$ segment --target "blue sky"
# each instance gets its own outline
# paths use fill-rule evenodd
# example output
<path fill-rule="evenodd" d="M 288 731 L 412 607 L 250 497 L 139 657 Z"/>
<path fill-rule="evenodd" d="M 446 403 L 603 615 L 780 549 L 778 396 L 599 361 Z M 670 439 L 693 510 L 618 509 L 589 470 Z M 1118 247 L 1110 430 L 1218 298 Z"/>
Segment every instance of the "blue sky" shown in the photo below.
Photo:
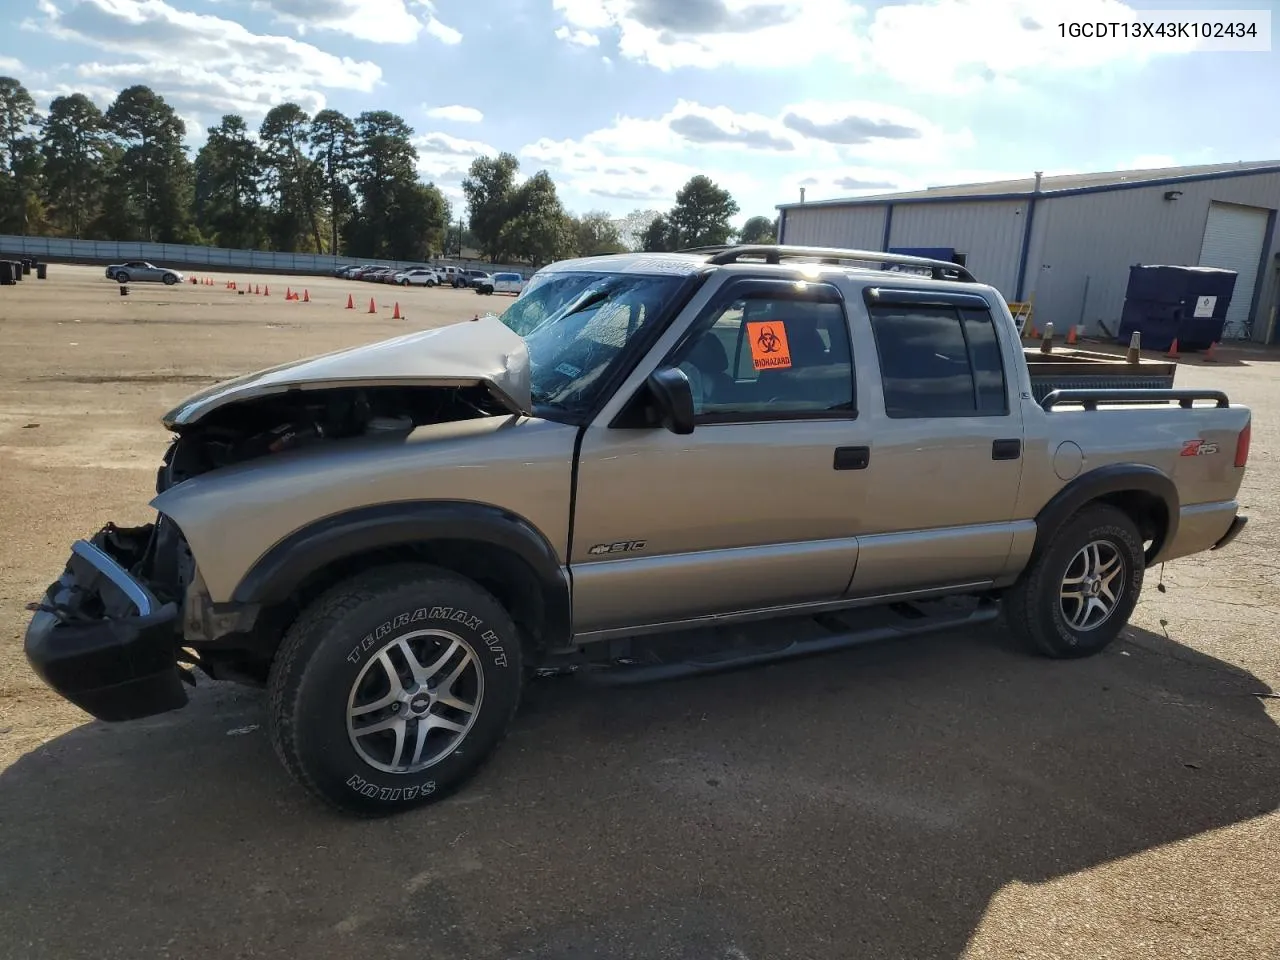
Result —
<path fill-rule="evenodd" d="M 0 31 L 0 71 L 22 79 L 42 107 L 58 94 L 80 89 L 105 106 L 120 87 L 145 82 L 165 96 L 186 121 L 193 150 L 223 113 L 238 112 L 254 127 L 272 104 L 291 98 L 310 111 L 390 109 L 415 129 L 423 173 L 460 205 L 460 181 L 473 156 L 505 149 L 518 155 L 524 175 L 548 168 L 572 211 L 666 209 L 688 176 L 704 172 L 734 192 L 746 217 L 796 199 L 803 184 L 810 200 L 978 180 L 1149 166 L 1280 158 L 1274 94 L 1280 87 L 1280 52 L 1209 52 L 1189 42 L 1061 39 L 1057 24 L 1065 20 L 1113 21 L 1136 10 L 1271 10 L 1273 2 L 1044 0 L 518 0 L 3 0 L 7 21 L 23 28 Z"/>

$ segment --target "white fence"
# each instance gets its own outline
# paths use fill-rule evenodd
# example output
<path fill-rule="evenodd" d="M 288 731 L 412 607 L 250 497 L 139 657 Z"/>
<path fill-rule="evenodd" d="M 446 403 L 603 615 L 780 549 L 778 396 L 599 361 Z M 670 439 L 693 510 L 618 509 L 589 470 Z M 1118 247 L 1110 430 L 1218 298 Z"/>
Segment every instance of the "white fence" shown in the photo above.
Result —
<path fill-rule="evenodd" d="M 422 267 L 423 263 L 313 254 L 235 249 L 195 245 L 0 235 L 0 254 L 10 258 L 28 256 L 47 261 L 111 264 L 134 260 L 144 260 L 171 267 L 205 267 L 224 270 L 237 269 L 286 274 L 330 274 L 340 266 L 366 264 L 400 268 Z M 451 258 L 432 262 L 474 266 L 486 271 L 509 270 L 529 275 L 529 267 L 506 267 L 478 262 L 461 262 Z"/>

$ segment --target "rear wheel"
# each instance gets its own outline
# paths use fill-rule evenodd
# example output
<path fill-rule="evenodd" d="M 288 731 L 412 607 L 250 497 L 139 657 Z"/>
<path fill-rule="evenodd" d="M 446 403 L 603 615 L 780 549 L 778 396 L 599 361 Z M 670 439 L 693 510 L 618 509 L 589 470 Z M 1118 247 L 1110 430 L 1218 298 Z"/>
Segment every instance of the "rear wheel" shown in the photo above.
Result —
<path fill-rule="evenodd" d="M 1141 534 L 1127 514 L 1109 505 L 1088 505 L 1064 524 L 1046 548 L 1005 597 L 1005 615 L 1010 628 L 1037 653 L 1054 658 L 1078 658 L 1101 652 L 1123 631 L 1136 604 L 1143 586 L 1145 558 Z"/>
<path fill-rule="evenodd" d="M 284 765 L 302 786 L 339 810 L 364 816 L 384 816 L 442 799 L 471 777 L 502 740 L 518 705 L 522 686 L 522 662 L 518 631 L 496 598 L 473 582 L 443 570 L 422 566 L 401 566 L 376 569 L 337 586 L 311 604 L 285 636 L 269 679 L 271 739 Z"/>

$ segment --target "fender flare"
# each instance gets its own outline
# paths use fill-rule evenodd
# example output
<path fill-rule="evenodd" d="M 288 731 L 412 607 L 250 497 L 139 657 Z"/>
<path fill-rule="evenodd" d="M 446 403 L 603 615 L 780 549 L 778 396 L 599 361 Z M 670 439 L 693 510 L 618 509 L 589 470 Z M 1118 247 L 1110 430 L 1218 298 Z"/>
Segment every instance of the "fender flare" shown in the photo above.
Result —
<path fill-rule="evenodd" d="M 1163 537 L 1157 538 L 1148 552 L 1147 561 L 1149 566 L 1168 543 L 1176 537 L 1180 516 L 1180 499 L 1176 486 L 1168 476 L 1152 465 L 1133 463 L 1113 463 L 1091 470 L 1070 481 L 1042 507 L 1035 517 L 1037 533 L 1028 565 L 1040 556 L 1066 521 L 1087 503 L 1111 495 L 1137 491 L 1155 496 L 1164 504 L 1168 519 Z"/>
<path fill-rule="evenodd" d="M 234 588 L 233 602 L 245 604 L 273 604 L 287 599 L 306 579 L 326 566 L 347 557 L 379 549 L 444 540 L 468 541 L 500 548 L 524 562 L 532 572 L 542 593 L 545 635 L 549 637 L 571 637 L 572 623 L 570 580 L 552 545 L 534 525 L 517 514 L 489 505 L 472 501 L 398 501 L 345 511 L 314 522 L 291 533 L 260 557 Z"/>

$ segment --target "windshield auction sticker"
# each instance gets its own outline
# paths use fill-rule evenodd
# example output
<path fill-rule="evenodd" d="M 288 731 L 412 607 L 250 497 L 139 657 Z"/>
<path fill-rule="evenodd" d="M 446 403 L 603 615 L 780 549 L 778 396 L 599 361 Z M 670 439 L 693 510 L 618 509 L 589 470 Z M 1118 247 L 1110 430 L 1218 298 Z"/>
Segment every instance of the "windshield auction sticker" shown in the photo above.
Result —
<path fill-rule="evenodd" d="M 776 321 L 748 322 L 747 336 L 750 344 L 754 370 L 783 369 L 790 368 L 792 364 L 784 323 Z"/>

